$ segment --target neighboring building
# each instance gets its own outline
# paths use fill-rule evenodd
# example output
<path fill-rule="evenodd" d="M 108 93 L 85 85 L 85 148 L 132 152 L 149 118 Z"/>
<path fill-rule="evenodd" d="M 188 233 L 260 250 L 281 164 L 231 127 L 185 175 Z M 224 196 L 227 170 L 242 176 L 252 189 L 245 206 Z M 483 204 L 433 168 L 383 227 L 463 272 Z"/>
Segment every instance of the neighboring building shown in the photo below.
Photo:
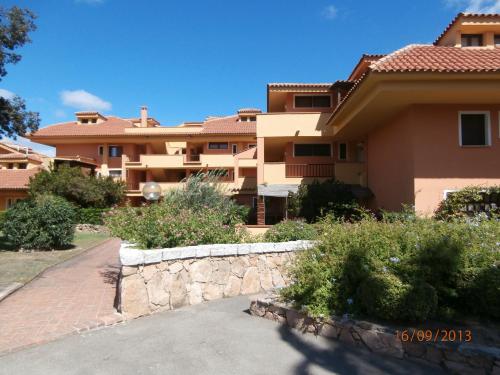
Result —
<path fill-rule="evenodd" d="M 137 203 L 140 199 L 142 186 L 148 181 L 157 181 L 166 189 L 177 186 L 189 174 L 202 170 L 221 170 L 228 193 L 241 202 L 258 208 L 257 223 L 273 223 L 285 217 L 286 197 L 303 183 L 334 178 L 350 185 L 354 193 L 374 208 L 398 211 L 403 203 L 411 205 L 422 215 L 431 214 L 448 192 L 470 185 L 489 186 L 500 182 L 500 15 L 459 14 L 433 45 L 411 45 L 387 55 L 363 55 L 347 80 L 330 83 L 274 83 L 267 86 L 267 114 L 254 109 L 241 110 L 234 116 L 207 118 L 205 122 L 183 124 L 175 127 L 162 127 L 143 110 L 139 119 L 123 119 L 92 112 L 77 113 L 77 121 L 46 127 L 30 136 L 31 140 L 56 147 L 56 159 L 75 160 L 93 165 L 99 174 L 115 176 L 127 182 L 129 198 Z"/>
<path fill-rule="evenodd" d="M 44 155 L 34 152 L 29 148 L 10 143 L 0 142 L 0 212 L 9 208 L 18 200 L 27 197 L 27 188 L 30 178 L 43 169 L 48 167 L 50 159 Z"/>
<path fill-rule="evenodd" d="M 142 188 L 145 183 L 151 181 L 158 182 L 164 190 L 179 186 L 182 180 L 191 174 L 201 171 L 217 170 L 222 184 L 228 193 L 241 203 L 255 207 L 257 169 L 256 151 L 251 149 L 256 147 L 256 115 L 262 111 L 255 109 L 243 109 L 233 116 L 207 118 L 204 122 L 192 122 L 173 127 L 163 127 L 154 119 L 147 116 L 147 109 L 143 106 L 140 119 L 125 119 L 112 116 L 104 116 L 96 112 L 80 112 L 76 114 L 76 121 L 48 126 L 29 136 L 32 141 L 56 147 L 56 160 L 79 160 L 93 166 L 99 175 L 118 177 L 127 183 L 129 200 L 136 204 L 142 201 Z"/>

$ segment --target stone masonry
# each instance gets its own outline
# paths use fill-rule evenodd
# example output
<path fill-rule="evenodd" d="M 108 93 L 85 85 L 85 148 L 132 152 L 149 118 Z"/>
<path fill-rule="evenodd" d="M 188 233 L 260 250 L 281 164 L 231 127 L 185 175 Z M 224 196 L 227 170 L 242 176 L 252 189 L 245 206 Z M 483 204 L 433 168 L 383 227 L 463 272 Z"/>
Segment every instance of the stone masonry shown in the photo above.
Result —
<path fill-rule="evenodd" d="M 122 264 L 120 284 L 120 305 L 122 313 L 127 320 L 161 310 L 167 310 L 212 300 L 246 294 L 254 294 L 285 286 L 288 281 L 286 268 L 291 259 L 296 255 L 292 252 L 310 247 L 313 243 L 306 241 L 294 241 L 285 243 L 238 244 L 230 245 L 209 245 L 171 249 L 149 250 L 139 250 L 131 248 L 131 245 L 123 244 L 120 253 Z"/>
<path fill-rule="evenodd" d="M 461 375 L 500 375 L 500 350 L 495 344 L 485 345 L 468 342 L 447 345 L 441 342 L 405 341 L 396 335 L 394 329 L 365 321 L 358 321 L 334 316 L 322 319 L 315 319 L 302 312 L 296 310 L 289 305 L 280 302 L 276 295 L 271 294 L 257 297 L 252 301 L 249 309 L 251 314 L 281 323 L 305 333 L 311 333 L 346 344 L 364 348 L 374 353 L 405 359 L 420 360 L 439 365 L 452 374 Z"/>

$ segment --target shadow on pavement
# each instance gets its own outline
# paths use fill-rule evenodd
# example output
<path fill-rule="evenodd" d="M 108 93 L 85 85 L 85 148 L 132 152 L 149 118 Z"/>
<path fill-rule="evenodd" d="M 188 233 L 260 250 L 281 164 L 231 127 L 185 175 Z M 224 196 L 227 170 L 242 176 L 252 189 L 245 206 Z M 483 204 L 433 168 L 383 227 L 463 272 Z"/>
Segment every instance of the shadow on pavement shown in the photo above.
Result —
<path fill-rule="evenodd" d="M 291 329 L 284 325 L 280 325 L 278 329 L 281 339 L 303 355 L 303 361 L 296 366 L 294 373 L 298 375 L 302 375 L 311 374 L 313 366 L 315 366 L 339 375 L 393 374 L 414 374 L 418 375 L 445 374 L 442 370 L 434 366 L 428 366 L 405 360 L 400 360 L 371 353 L 365 350 L 348 346 L 338 342 L 332 341 L 329 348 L 323 348 L 305 339 L 301 333 Z"/>

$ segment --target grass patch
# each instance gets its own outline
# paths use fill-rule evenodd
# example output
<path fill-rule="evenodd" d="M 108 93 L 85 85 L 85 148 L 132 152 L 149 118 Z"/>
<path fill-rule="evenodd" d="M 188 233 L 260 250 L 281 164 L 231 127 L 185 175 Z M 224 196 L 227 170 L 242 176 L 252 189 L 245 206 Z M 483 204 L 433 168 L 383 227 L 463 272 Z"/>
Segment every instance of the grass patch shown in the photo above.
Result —
<path fill-rule="evenodd" d="M 109 238 L 108 234 L 96 233 L 76 233 L 72 247 L 68 249 L 63 250 L 32 252 L 20 252 L 14 251 L 13 247 L 0 231 L 0 285 L 6 285 L 14 282 L 27 283 L 42 271 L 51 266 L 69 259 L 83 252 L 89 248 Z"/>

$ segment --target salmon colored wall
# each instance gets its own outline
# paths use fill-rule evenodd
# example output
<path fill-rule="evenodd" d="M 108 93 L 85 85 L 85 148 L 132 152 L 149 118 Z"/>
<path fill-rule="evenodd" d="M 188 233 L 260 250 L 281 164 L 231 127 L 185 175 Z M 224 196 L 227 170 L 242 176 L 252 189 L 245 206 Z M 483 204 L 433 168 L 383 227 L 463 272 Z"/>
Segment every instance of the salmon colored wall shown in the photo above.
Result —
<path fill-rule="evenodd" d="M 431 214 L 437 207 L 442 199 L 445 190 L 455 190 L 472 185 L 500 185 L 500 150 L 499 117 L 500 105 L 419 105 L 413 107 L 414 161 L 415 185 L 415 205 L 417 210 L 423 214 Z M 459 147 L 458 118 L 460 111 L 490 111 L 491 147 Z"/>
<path fill-rule="evenodd" d="M 407 126 L 411 119 L 412 112 L 407 110 L 395 118 L 386 125 L 378 128 L 368 135 L 365 150 L 367 165 L 367 174 L 368 186 L 374 194 L 373 208 L 382 208 L 386 210 L 401 210 L 401 203 L 413 204 L 414 200 L 413 166 L 411 126 Z"/>
<path fill-rule="evenodd" d="M 242 177 L 257 177 L 257 168 L 239 168 L 239 176 Z"/>
<path fill-rule="evenodd" d="M 301 95 L 326 95 L 329 93 L 317 93 L 298 92 L 296 93 L 288 93 L 286 100 L 286 112 L 332 112 L 336 105 L 336 98 L 337 98 L 335 94 L 331 93 L 331 101 L 332 107 L 326 108 L 294 108 L 294 97 L 296 94 Z"/>
<path fill-rule="evenodd" d="M 77 156 L 77 155 L 95 159 L 99 167 L 100 167 L 103 162 L 102 157 L 98 155 L 98 146 L 104 144 L 61 144 L 56 146 L 56 156 Z M 123 147 L 123 154 L 134 157 L 138 151 L 138 145 L 132 144 L 112 144 L 114 145 L 118 145 Z M 117 158 L 112 158 L 110 157 L 108 161 L 108 168 L 122 168 L 121 157 Z"/>
<path fill-rule="evenodd" d="M 16 191 L 4 191 L 0 192 L 0 211 L 3 211 L 7 209 L 7 199 L 12 198 L 26 198 L 28 194 L 24 191 L 20 191 L 14 190 Z"/>
<path fill-rule="evenodd" d="M 287 142 L 285 149 L 285 163 L 290 164 L 331 164 L 335 162 L 334 151 L 335 151 L 332 144 L 330 143 L 332 150 L 332 157 L 294 157 L 294 149 L 293 142 Z M 325 143 L 327 142 L 322 142 L 319 138 L 317 142 L 312 141 L 306 143 Z M 296 143 L 301 143 L 300 141 Z"/>

